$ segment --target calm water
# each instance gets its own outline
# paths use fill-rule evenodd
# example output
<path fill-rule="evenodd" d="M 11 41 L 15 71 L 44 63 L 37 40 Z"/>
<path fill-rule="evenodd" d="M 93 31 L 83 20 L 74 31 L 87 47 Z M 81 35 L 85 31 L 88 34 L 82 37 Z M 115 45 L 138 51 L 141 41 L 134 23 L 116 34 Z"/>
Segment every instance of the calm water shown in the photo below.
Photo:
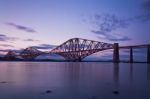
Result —
<path fill-rule="evenodd" d="M 150 65 L 144 64 L 133 64 L 123 63 L 116 65 L 112 63 L 104 63 L 92 62 L 82 63 L 48 62 L 0 62 L 0 99 L 150 99 Z M 118 94 L 114 94 L 113 91 L 118 91 Z M 49 90 L 53 92 L 45 92 Z"/>

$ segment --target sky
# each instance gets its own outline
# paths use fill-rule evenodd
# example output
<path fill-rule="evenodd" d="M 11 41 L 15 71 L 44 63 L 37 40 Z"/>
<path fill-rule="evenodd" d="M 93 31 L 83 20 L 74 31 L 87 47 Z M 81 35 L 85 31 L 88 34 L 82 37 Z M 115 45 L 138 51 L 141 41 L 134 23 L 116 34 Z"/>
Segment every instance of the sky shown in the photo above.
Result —
<path fill-rule="evenodd" d="M 127 45 L 150 44 L 150 27 L 149 29 L 150 23 L 150 0 L 0 0 L 0 49 L 1 53 L 7 50 L 12 49 L 16 50 L 24 48 L 31 46 L 35 46 L 42 49 L 50 49 L 56 46 L 61 44 L 71 38 L 77 37 L 86 39 L 112 43 L 118 42 L 121 45 Z"/>

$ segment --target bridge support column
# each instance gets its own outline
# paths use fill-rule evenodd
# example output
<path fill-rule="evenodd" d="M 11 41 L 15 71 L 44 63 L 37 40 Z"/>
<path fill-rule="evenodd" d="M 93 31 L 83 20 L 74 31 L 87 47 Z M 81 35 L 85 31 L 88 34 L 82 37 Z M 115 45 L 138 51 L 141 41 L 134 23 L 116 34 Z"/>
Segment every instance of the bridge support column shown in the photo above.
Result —
<path fill-rule="evenodd" d="M 119 44 L 118 43 L 114 43 L 114 47 L 113 56 L 113 62 L 115 63 L 119 63 Z"/>
<path fill-rule="evenodd" d="M 132 63 L 133 63 L 133 49 L 134 48 L 130 47 L 130 58 L 129 62 Z"/>
<path fill-rule="evenodd" d="M 147 63 L 150 63 L 150 46 L 147 46 Z"/>

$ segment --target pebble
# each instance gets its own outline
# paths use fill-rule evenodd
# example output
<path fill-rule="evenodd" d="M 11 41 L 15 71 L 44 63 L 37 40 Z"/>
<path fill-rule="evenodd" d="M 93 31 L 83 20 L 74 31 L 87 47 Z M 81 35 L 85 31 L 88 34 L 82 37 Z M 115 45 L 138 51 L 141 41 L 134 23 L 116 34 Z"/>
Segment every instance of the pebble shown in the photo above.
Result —
<path fill-rule="evenodd" d="M 120 93 L 117 91 L 113 91 L 113 94 L 117 94 L 116 95 Z"/>
<path fill-rule="evenodd" d="M 92 99 L 96 99 L 95 95 L 94 97 L 93 95 Z"/>
<path fill-rule="evenodd" d="M 53 92 L 51 90 L 47 90 L 46 93 L 48 94 Z"/>

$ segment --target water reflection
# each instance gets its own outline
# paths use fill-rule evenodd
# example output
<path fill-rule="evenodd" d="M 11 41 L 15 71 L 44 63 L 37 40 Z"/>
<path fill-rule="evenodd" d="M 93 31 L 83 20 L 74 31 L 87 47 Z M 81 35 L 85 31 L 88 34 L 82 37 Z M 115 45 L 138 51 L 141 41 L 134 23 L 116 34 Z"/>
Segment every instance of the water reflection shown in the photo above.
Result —
<path fill-rule="evenodd" d="M 113 75 L 114 81 L 115 90 L 118 90 L 119 86 L 119 64 L 118 63 L 114 63 L 113 71 Z"/>
<path fill-rule="evenodd" d="M 149 84 L 150 82 L 150 64 L 148 64 L 147 67 L 147 77 Z"/>
<path fill-rule="evenodd" d="M 66 79 L 66 84 L 65 82 L 66 86 L 68 86 L 67 89 L 69 90 L 73 90 L 77 93 L 79 89 L 80 77 L 80 63 L 75 63 L 71 62 L 69 63 L 65 63 L 64 65 L 65 69 L 64 73 L 65 71 L 65 75 L 64 75 Z M 72 93 L 71 93 L 69 94 L 74 94 Z"/>
<path fill-rule="evenodd" d="M 69 80 L 72 82 L 76 81 L 77 83 L 79 81 L 80 73 L 80 64 L 82 63 L 74 63 L 70 62 L 72 63 L 65 63 L 65 68 L 66 70 L 64 71 L 68 73 L 65 75 L 69 76 Z"/>
<path fill-rule="evenodd" d="M 130 67 L 130 75 L 129 75 L 131 83 L 132 83 L 133 79 L 133 64 L 131 62 Z"/>
<path fill-rule="evenodd" d="M 14 63 L 8 62 L 9 63 L 5 62 L 6 63 L 0 63 L 0 81 L 8 81 L 11 83 L 3 84 L 5 83 L 0 83 L 0 99 L 12 99 L 12 97 L 15 99 L 92 99 L 93 95 L 97 99 L 131 99 L 135 98 L 136 99 L 140 99 L 144 96 L 146 96 L 150 98 L 150 84 L 150 65 L 144 64 L 129 64 L 125 63 L 115 64 L 109 63 L 91 62 L 87 63 L 82 62 L 76 63 L 72 62 L 66 63 L 68 62 L 51 62 L 53 63 L 47 62 L 39 63 L 33 62 L 35 63 L 29 62 L 30 63 L 24 62 L 19 62 L 21 63 L 13 62 Z M 52 93 L 49 95 L 42 95 L 41 97 L 41 93 L 45 92 L 47 90 L 52 90 Z M 116 98 L 113 92 L 115 90 L 119 92 L 119 94 Z"/>

